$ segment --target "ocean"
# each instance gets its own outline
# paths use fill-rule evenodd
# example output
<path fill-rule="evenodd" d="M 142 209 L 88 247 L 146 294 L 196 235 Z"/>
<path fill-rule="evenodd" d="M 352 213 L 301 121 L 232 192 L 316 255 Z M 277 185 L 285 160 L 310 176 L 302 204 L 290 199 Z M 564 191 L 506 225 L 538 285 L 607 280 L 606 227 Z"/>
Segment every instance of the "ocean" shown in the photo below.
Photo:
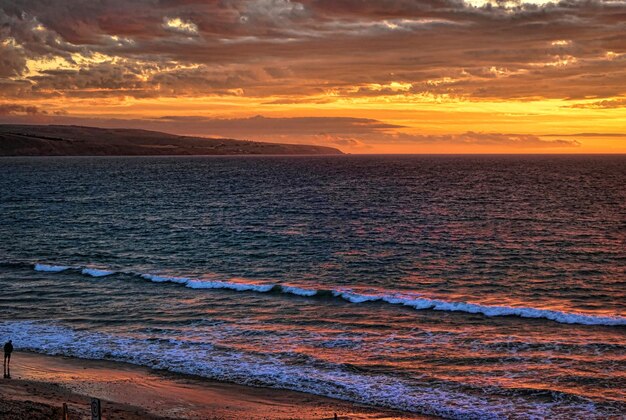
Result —
<path fill-rule="evenodd" d="M 521 418 L 626 418 L 626 156 L 582 156 L 361 156 L 297 157 L 127 157 L 1 158 L 0 168 L 0 340 L 13 339 L 16 348 L 48 354 L 120 361 L 241 384 L 289 389 L 417 413 L 460 419 Z"/>

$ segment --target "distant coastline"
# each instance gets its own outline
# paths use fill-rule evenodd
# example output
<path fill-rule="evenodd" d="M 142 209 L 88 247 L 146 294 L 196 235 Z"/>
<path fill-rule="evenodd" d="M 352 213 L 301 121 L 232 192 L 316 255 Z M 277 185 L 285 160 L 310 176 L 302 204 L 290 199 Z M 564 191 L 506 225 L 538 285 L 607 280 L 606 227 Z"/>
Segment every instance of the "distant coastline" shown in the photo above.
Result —
<path fill-rule="evenodd" d="M 223 155 L 340 155 L 344 153 L 338 149 L 324 146 L 271 143 L 231 139 L 194 137 L 176 135 L 154 131 L 135 129 L 116 129 L 63 125 L 24 125 L 0 124 L 0 156 L 134 156 L 153 155 L 160 156 L 171 155 L 186 156 Z"/>

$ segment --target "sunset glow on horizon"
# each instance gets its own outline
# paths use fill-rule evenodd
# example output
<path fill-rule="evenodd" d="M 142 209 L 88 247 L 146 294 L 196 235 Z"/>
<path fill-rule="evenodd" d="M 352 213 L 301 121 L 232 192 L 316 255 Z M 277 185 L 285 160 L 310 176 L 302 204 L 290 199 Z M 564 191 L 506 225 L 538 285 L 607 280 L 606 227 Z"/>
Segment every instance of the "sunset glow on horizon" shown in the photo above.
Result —
<path fill-rule="evenodd" d="M 626 1 L 568 0 L 557 3 L 538 1 L 429 0 L 421 1 L 294 0 L 224 1 L 170 0 L 125 2 L 121 0 L 47 2 L 31 0 L 22 2 L 0 1 L 0 123 L 31 124 L 73 124 L 90 126 L 140 128 L 178 134 L 332 146 L 349 153 L 626 153 Z"/>

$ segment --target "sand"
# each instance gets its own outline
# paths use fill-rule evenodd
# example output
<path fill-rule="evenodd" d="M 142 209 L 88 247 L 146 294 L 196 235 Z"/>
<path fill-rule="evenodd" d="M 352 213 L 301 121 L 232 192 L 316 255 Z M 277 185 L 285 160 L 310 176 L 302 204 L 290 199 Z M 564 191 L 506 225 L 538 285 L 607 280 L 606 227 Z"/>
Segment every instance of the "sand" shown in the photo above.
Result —
<path fill-rule="evenodd" d="M 90 400 L 92 396 L 102 400 L 103 419 L 159 419 L 163 418 L 216 419 L 333 419 L 336 412 L 339 419 L 424 419 L 428 418 L 407 413 L 375 408 L 298 392 L 243 386 L 157 371 L 125 363 L 48 356 L 23 352 L 15 352 L 12 361 L 12 379 L 3 379 L 0 383 L 0 418 L 8 420 L 17 419 L 60 419 L 62 404 L 67 402 L 71 419 L 90 419 Z"/>

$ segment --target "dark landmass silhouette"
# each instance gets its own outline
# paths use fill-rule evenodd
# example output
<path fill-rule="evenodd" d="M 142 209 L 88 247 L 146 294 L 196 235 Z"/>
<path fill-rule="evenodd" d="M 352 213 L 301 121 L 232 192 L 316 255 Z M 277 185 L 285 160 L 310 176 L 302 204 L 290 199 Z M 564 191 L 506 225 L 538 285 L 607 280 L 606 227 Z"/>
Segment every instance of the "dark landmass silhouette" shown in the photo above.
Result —
<path fill-rule="evenodd" d="M 0 124 L 0 156 L 130 156 L 153 155 L 333 155 L 344 154 L 339 150 L 331 147 L 308 145 L 269 143 L 244 140 L 182 136 L 159 132 L 137 129 L 114 129 L 64 125 L 24 125 Z"/>

